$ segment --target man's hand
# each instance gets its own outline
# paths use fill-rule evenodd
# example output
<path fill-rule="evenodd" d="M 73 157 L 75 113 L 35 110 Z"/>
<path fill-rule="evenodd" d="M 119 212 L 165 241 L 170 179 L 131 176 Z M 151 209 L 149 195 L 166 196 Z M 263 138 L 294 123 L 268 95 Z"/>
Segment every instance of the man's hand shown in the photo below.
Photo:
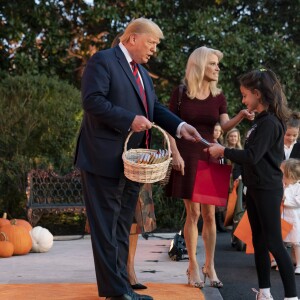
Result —
<path fill-rule="evenodd" d="M 131 129 L 135 132 L 139 132 L 144 131 L 152 128 L 152 123 L 145 117 L 140 115 L 136 115 L 131 125 Z"/>
<path fill-rule="evenodd" d="M 186 123 L 182 125 L 180 132 L 181 136 L 185 139 L 192 142 L 199 142 L 201 138 L 201 137 L 197 130 L 192 126 Z"/>

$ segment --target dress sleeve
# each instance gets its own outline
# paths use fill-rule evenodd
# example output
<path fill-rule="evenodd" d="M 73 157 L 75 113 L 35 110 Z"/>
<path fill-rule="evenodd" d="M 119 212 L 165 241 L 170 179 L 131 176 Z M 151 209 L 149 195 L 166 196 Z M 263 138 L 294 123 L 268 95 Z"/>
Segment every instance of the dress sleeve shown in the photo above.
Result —
<path fill-rule="evenodd" d="M 171 111 L 177 115 L 179 116 L 178 107 L 178 101 L 179 87 L 177 86 L 173 91 L 170 98 L 169 103 L 169 107 L 170 111 Z"/>
<path fill-rule="evenodd" d="M 222 114 L 227 114 L 227 101 L 223 93 L 221 93 L 219 97 L 220 97 L 220 105 L 219 112 L 220 116 Z"/>

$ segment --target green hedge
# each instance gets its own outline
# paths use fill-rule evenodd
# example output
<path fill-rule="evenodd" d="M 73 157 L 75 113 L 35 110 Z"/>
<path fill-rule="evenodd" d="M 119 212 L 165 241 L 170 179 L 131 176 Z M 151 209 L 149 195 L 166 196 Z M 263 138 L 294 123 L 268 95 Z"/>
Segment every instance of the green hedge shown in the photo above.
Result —
<path fill-rule="evenodd" d="M 20 76 L 3 78 L 0 87 L 0 109 L 1 113 L 0 124 L 0 211 L 6 211 L 12 217 L 20 217 L 25 214 L 24 207 L 26 199 L 26 176 L 28 171 L 33 168 L 53 168 L 59 173 L 69 172 L 72 167 L 72 159 L 75 140 L 81 117 L 80 92 L 72 86 L 54 77 L 24 75 Z"/>

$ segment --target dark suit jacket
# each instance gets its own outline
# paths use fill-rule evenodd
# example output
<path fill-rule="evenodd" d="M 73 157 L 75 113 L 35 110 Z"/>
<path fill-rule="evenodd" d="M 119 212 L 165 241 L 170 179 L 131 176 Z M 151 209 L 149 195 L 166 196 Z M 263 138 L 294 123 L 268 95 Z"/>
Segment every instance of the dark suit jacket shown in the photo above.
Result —
<path fill-rule="evenodd" d="M 82 80 L 82 102 L 84 113 L 83 119 L 77 143 L 75 157 L 75 165 L 81 169 L 97 175 L 118 178 L 123 171 L 123 165 L 122 156 L 124 143 L 129 132 L 130 127 L 136 115 L 142 115 L 146 116 L 146 112 L 140 96 L 138 88 L 130 67 L 120 47 L 116 46 L 115 48 L 99 51 L 88 61 Z M 173 136 L 175 136 L 177 127 L 182 120 L 169 111 L 166 107 L 160 104 L 155 93 L 152 81 L 146 69 L 138 64 L 139 71 L 142 77 L 146 94 L 148 105 L 148 117 L 151 122 L 154 122 L 163 128 Z M 133 134 L 128 142 L 127 149 L 143 147 L 144 132 Z"/>
<path fill-rule="evenodd" d="M 290 153 L 290 158 L 293 158 L 300 159 L 300 143 L 298 142 L 294 144 L 291 154 Z"/>

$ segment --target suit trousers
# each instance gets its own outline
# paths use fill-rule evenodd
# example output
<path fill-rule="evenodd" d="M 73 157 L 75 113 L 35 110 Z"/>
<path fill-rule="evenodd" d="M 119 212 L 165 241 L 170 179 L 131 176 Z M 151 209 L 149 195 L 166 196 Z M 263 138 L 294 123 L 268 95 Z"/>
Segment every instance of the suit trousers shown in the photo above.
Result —
<path fill-rule="evenodd" d="M 123 175 L 119 178 L 111 178 L 100 176 L 81 170 L 84 199 L 91 232 L 91 237 L 94 260 L 97 282 L 99 296 L 116 296 L 127 293 L 132 290 L 129 283 L 126 269 L 127 263 L 129 243 L 129 235 L 138 198 L 140 184 L 129 180 Z"/>

